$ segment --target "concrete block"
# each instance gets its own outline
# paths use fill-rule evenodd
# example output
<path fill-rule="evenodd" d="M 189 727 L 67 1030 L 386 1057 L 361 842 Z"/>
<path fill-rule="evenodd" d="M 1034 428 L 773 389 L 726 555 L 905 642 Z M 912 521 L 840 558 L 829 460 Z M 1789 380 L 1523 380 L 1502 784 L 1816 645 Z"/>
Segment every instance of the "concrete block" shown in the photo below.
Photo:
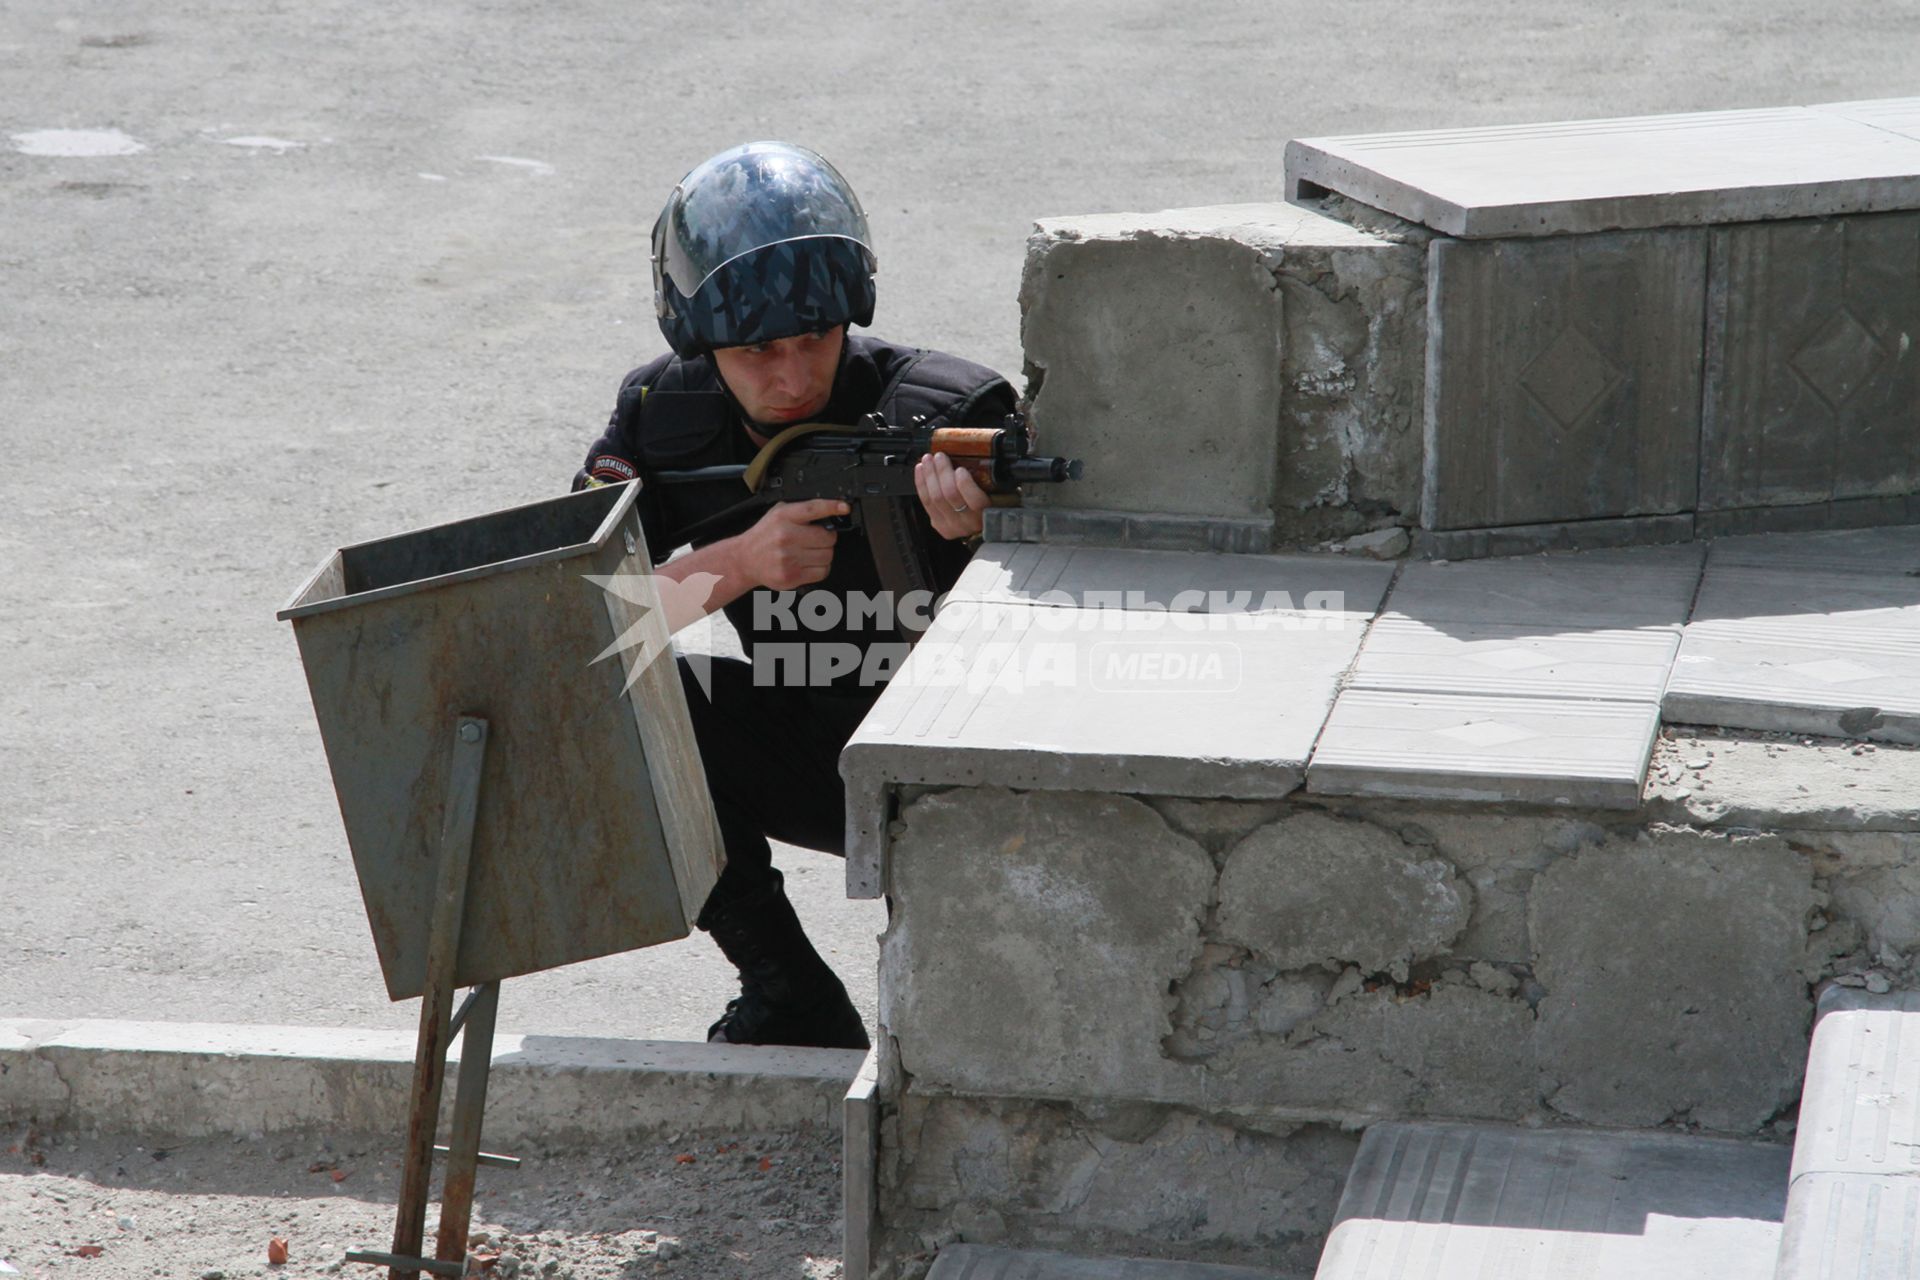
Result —
<path fill-rule="evenodd" d="M 1651 820 L 1704 827 L 1831 833 L 1920 831 L 1920 751 L 1895 747 L 1869 747 L 1863 752 L 1844 740 L 1813 740 L 1763 743 L 1716 737 L 1714 747 L 1731 746 L 1740 749 L 1714 751 L 1705 769 L 1649 778 L 1644 815 Z"/>
<path fill-rule="evenodd" d="M 1474 911 L 1467 927 L 1452 947 L 1454 954 L 1509 965 L 1530 965 L 1532 950 L 1527 927 L 1527 901 L 1535 876 L 1555 861 L 1606 839 L 1606 829 L 1585 818 L 1527 815 L 1485 810 L 1450 812 L 1423 809 L 1408 812 L 1397 807 L 1392 814 L 1377 815 L 1375 820 L 1391 824 L 1407 840 L 1425 845 L 1460 868 L 1473 892 Z"/>
<path fill-rule="evenodd" d="M 1809 864 L 1778 838 L 1709 840 L 1675 832 L 1633 842 L 1611 841 L 1560 860 L 1535 879 L 1529 908 L 1536 977 L 1545 990 L 1536 1037 L 1542 1092 L 1552 1109 L 1577 1123 L 1649 1127 L 1679 1118 L 1721 1132 L 1750 1132 L 1765 1122 L 1798 1091 L 1811 1006 L 1801 969 L 1815 896 Z"/>
<path fill-rule="evenodd" d="M 1465 237 L 1560 236 L 1610 230 L 1817 217 L 1920 207 L 1920 139 L 1890 131 L 1884 121 L 1909 121 L 1912 108 L 1861 103 L 1822 110 L 1792 107 L 1303 139 L 1289 142 L 1284 159 L 1289 196 L 1305 199 L 1327 189 L 1449 235 Z"/>
<path fill-rule="evenodd" d="M 1799 533 L 1777 533 L 1718 538 L 1712 543 L 1711 562 L 1715 569 L 1734 568 L 1786 569 L 1836 574 L 1896 577 L 1920 577 L 1920 525 Z"/>
<path fill-rule="evenodd" d="M 1911 352 L 1913 336 L 1920 332 L 1920 213 L 1716 228 L 1712 233 L 1699 501 L 1707 509 L 1796 504 L 1909 493 L 1920 488 L 1920 419 L 1912 410 L 1920 395 L 1920 357 Z"/>
<path fill-rule="evenodd" d="M 1784 507 L 1749 507 L 1695 512 L 1693 519 L 1696 535 L 1704 539 L 1738 535 L 1842 530 L 1920 523 L 1920 495 L 1847 499 Z"/>
<path fill-rule="evenodd" d="M 1349 1125 L 1380 1119 L 1423 1115 L 1518 1120 L 1537 1114 L 1539 1099 L 1531 1043 L 1535 1017 L 1524 1000 L 1449 983 L 1432 987 L 1428 994 L 1404 997 L 1392 986 L 1346 997 L 1298 1025 L 1284 1038 L 1251 1036 L 1206 1060 L 1208 1095 L 1218 1105 L 1233 1105 L 1299 1116 L 1322 1116 Z"/>
<path fill-rule="evenodd" d="M 1423 525 L 1437 530 L 1672 513 L 1693 508 L 1697 490 L 1702 358 L 1698 335 L 1706 281 L 1707 239 L 1702 231 L 1657 231 L 1526 241 L 1435 241 L 1430 252 Z"/>
<path fill-rule="evenodd" d="M 1394 565 L 1327 555 L 1231 555 L 1163 552 L 1065 546 L 1000 544 L 981 547 L 945 599 L 949 602 L 1044 604 L 1200 613 L 1348 613 L 1362 620 L 1373 617 L 1394 575 Z"/>
<path fill-rule="evenodd" d="M 1658 703 L 1680 643 L 1675 630 L 1558 630 L 1535 623 L 1426 623 L 1395 615 L 1378 619 L 1371 627 L 1352 674 L 1350 687 L 1414 692 L 1474 694 Z"/>
<path fill-rule="evenodd" d="M 878 1050 L 870 1050 L 843 1100 L 843 1276 L 851 1280 L 865 1280 L 872 1268 L 872 1246 L 878 1229 L 877 1166 L 879 1130 Z"/>
<path fill-rule="evenodd" d="M 1685 621 L 1700 578 L 1703 549 L 1694 546 L 1585 551 L 1446 564 L 1414 562 L 1404 566 L 1387 604 L 1387 613 L 1429 624 L 1470 623 L 1508 623 L 1563 630 L 1676 628 Z"/>
<path fill-rule="evenodd" d="M 1834 573 L 1825 568 L 1747 567 L 1714 563 L 1707 572 L 1668 685 L 1663 708 L 1668 721 L 1870 739 L 1912 745 L 1920 742 L 1920 579 L 1901 574 Z"/>
<path fill-rule="evenodd" d="M 1847 1277 L 1851 1280 L 1903 1280 L 1913 1274 L 1916 1224 L 1920 1224 L 1920 1177 L 1812 1173 L 1795 1180 L 1788 1202 L 1774 1280 L 1826 1280 L 1830 1277 Z"/>
<path fill-rule="evenodd" d="M 1670 515 L 1583 520 L 1461 530 L 1416 530 L 1411 537 L 1415 555 L 1433 560 L 1461 560 L 1524 555 L 1555 551 L 1576 551 L 1689 542 L 1695 537 L 1696 517 L 1691 513 Z"/>
<path fill-rule="evenodd" d="M 1423 286 L 1421 246 L 1389 240 L 1289 204 L 1240 206 L 1043 220 L 1030 241 L 1022 289 L 1023 333 L 1036 429 L 1049 451 L 1098 460 L 1079 483 L 1028 496 L 1029 506 L 1269 519 L 1283 541 L 1296 542 L 1368 528 L 1359 510 L 1411 512 L 1417 499 Z"/>
<path fill-rule="evenodd" d="M 848 789 L 848 894 L 868 898 L 885 892 L 884 864 L 891 790 L 899 783 L 954 784 L 1192 796 L 1279 797 L 1297 789 L 1338 684 L 1359 648 L 1363 625 L 1358 616 L 1338 613 L 1184 614 L 959 601 L 945 606 L 842 753 L 841 770 Z"/>
<path fill-rule="evenodd" d="M 1229 554 L 1261 554 L 1273 549 L 1274 521 L 1268 516 L 1235 519 L 1093 510 L 1072 510 L 1022 506 L 987 508 L 982 532 L 987 543 L 1020 542 L 1059 543 L 1176 551 L 1207 551 Z"/>
<path fill-rule="evenodd" d="M 1439 953 L 1464 929 L 1472 909 L 1471 892 L 1451 864 L 1409 845 L 1385 829 L 1308 812 L 1295 814 L 1255 831 L 1229 852 L 1219 883 L 1215 936 L 1246 947 L 1285 969 L 1356 964 L 1367 974 L 1383 973 Z"/>
<path fill-rule="evenodd" d="M 1594 1280 L 1645 1280 L 1646 1276 L 1769 1276 L 1780 1241 L 1785 1151 L 1775 1146 L 1676 1136 L 1524 1131 L 1477 1125 L 1381 1124 L 1366 1131 L 1315 1280 L 1477 1280 L 1492 1275 L 1514 1280 L 1551 1280 L 1576 1275 Z"/>
<path fill-rule="evenodd" d="M 1792 1176 L 1796 1183 L 1808 1175 L 1904 1175 L 1920 1186 L 1920 1090 L 1914 1078 L 1913 1063 L 1920 1058 L 1920 993 L 1908 992 L 1859 1001 L 1869 1007 L 1841 1008 L 1823 1013 L 1813 1034 L 1794 1145 Z"/>
<path fill-rule="evenodd" d="M 1150 1098 L 1168 1096 L 1172 1078 L 1192 1071 L 1161 1060 L 1157 1047 L 1171 1029 L 1169 984 L 1189 967 L 1215 877 L 1214 861 L 1197 844 L 1175 833 L 1145 804 L 1123 796 L 1058 793 L 1017 794 L 984 788 L 925 796 L 906 809 L 892 864 L 894 912 L 881 946 L 881 1022 L 917 1087 L 1044 1097 Z"/>
<path fill-rule="evenodd" d="M 198 1136 L 312 1128 L 404 1133 L 415 1040 L 412 1033 L 247 1025 L 17 1020 L 0 1023 L 0 1123 L 32 1120 L 94 1130 Z M 860 1054 L 840 1050 L 765 1048 L 502 1034 L 495 1039 L 486 1115 L 489 1142 L 587 1142 L 644 1133 L 834 1127 L 840 1123 L 840 1098 L 860 1064 Z"/>
<path fill-rule="evenodd" d="M 1908 138 L 1920 139 L 1920 97 L 1852 101 L 1815 105 L 1812 110 L 1834 115 Z"/>
<path fill-rule="evenodd" d="M 909 1093 L 901 1099 L 897 1141 L 883 1152 L 883 1222 L 896 1252 L 918 1252 L 928 1239 L 952 1239 L 959 1222 L 977 1224 L 964 1238 L 981 1244 L 1279 1269 L 1284 1274 L 1309 1274 L 1358 1140 L 1352 1135 L 1317 1126 L 1261 1130 L 1171 1107 L 1075 1107 L 1020 1099 L 968 1099 Z"/>
<path fill-rule="evenodd" d="M 1650 705 L 1522 697 L 1475 697 L 1350 688 L 1340 694 L 1322 732 L 1307 773 L 1307 791 L 1318 794 L 1440 799 L 1628 809 L 1638 807 L 1646 765 L 1659 724 L 1658 709 Z"/>
<path fill-rule="evenodd" d="M 1042 1251 L 1018 1250 L 968 1244 L 954 1244 L 939 1251 L 927 1280 L 1288 1280 L 1282 1274 L 1270 1270 L 1160 1259 L 1092 1257 Z"/>

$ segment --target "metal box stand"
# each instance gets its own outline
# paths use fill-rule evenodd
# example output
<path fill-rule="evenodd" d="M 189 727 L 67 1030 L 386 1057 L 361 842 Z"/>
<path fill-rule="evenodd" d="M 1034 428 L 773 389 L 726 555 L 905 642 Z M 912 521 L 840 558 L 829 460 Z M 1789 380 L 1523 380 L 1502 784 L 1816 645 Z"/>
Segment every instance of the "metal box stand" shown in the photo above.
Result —
<path fill-rule="evenodd" d="M 598 489 L 341 549 L 328 557 L 277 616 L 293 624 L 379 959 L 391 998 L 423 997 L 409 1135 L 393 1255 L 353 1255 L 391 1265 L 394 1275 L 459 1274 L 464 1260 L 488 1062 L 500 979 L 685 937 L 719 874 L 722 847 L 635 507 L 635 485 Z M 436 1259 L 419 1257 L 446 1050 L 461 1021 L 466 1027 Z M 458 1019 L 451 1010 L 455 987 L 476 988 Z"/>

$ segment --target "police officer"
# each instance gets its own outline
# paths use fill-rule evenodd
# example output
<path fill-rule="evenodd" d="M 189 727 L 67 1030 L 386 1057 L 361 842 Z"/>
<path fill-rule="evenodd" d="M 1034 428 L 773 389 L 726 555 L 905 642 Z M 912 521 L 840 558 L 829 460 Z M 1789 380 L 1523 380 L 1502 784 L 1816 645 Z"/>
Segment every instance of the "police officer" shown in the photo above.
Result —
<path fill-rule="evenodd" d="M 989 369 L 953 357 L 848 332 L 872 321 L 875 263 L 867 219 L 852 189 L 824 158 L 799 146 L 765 141 L 727 150 L 696 167 L 674 188 L 653 229 L 653 272 L 658 320 L 672 351 L 624 378 L 608 428 L 592 446 L 573 487 L 641 479 L 641 521 L 660 576 L 705 595 L 704 609 L 723 608 L 743 642 L 748 660 L 715 659 L 703 681 L 683 657 L 681 672 L 728 863 L 697 921 L 739 971 L 741 991 L 709 1030 L 710 1041 L 866 1048 L 868 1037 L 844 987 L 807 940 L 772 864 L 769 838 L 844 855 L 845 801 L 837 757 L 907 647 L 900 617 L 889 607 L 863 532 L 825 527 L 848 508 L 832 499 L 776 504 L 743 529 L 726 529 L 724 513 L 745 495 L 738 480 L 655 483 L 654 474 L 746 462 L 782 428 L 807 421 L 854 426 L 875 411 L 894 424 L 924 417 L 930 426 L 998 426 L 1016 404 L 1009 383 Z M 988 495 L 943 456 L 928 455 L 917 466 L 911 515 L 941 590 L 951 587 L 981 530 Z M 834 654 L 833 663 L 792 660 L 809 652 Z M 665 556 L 690 542 L 692 551 L 664 565 Z"/>

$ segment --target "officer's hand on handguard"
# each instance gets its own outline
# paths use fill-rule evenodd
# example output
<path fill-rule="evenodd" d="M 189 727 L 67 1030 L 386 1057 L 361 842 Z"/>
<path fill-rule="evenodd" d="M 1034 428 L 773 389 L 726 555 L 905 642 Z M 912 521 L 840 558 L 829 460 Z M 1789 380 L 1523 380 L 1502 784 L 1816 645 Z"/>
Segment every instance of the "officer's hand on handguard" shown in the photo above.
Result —
<path fill-rule="evenodd" d="M 850 513 L 848 503 L 835 499 L 813 499 L 804 501 L 776 503 L 740 537 L 742 558 L 748 575 L 762 585 L 778 590 L 790 590 L 825 579 L 830 568 L 837 533 L 814 522 Z"/>
<path fill-rule="evenodd" d="M 989 497 L 969 473 L 955 466 L 945 454 L 929 453 L 916 462 L 914 479 L 920 500 L 928 513 L 935 531 L 946 539 L 961 539 L 979 536 L 983 532 L 984 520 L 983 511 L 990 503 Z"/>

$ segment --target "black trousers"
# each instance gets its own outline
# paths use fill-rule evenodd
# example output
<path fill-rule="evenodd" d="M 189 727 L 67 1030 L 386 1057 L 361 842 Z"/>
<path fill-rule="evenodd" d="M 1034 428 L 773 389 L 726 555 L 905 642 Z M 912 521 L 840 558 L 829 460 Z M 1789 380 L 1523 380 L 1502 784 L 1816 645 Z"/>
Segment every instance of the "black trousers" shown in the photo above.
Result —
<path fill-rule="evenodd" d="M 693 726 L 724 843 L 727 864 L 699 919 L 703 928 L 726 904 L 752 899 L 776 881 L 769 839 L 845 856 L 846 796 L 838 770 L 838 755 L 878 696 L 879 687 L 852 693 L 774 685 L 755 686 L 751 664 L 728 658 L 710 658 L 710 695 L 700 687 L 686 657 L 677 659 Z"/>

